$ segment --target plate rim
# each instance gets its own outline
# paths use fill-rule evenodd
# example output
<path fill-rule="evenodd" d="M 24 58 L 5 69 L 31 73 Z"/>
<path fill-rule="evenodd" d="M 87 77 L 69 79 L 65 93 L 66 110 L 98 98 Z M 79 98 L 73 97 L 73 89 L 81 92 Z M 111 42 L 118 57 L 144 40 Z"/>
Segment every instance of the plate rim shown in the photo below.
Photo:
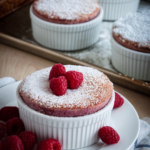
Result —
<path fill-rule="evenodd" d="M 135 136 L 130 145 L 129 145 L 127 150 L 129 150 L 133 145 L 137 139 L 140 131 L 140 120 L 137 112 L 133 105 L 132 105 L 128 99 L 121 94 L 119 92 L 115 91 L 116 92 L 126 101 L 124 102 L 128 102 L 126 103 L 131 106 L 132 110 L 133 110 L 136 117 L 137 123 L 138 121 L 137 127 L 138 129 Z M 22 80 L 19 81 L 15 82 L 7 85 L 1 88 L 0 89 L 0 93 L 1 91 L 1 90 L 5 90 L 6 87 L 6 89 L 11 86 L 15 86 L 16 85 L 17 87 Z M 12 101 L 6 104 L 5 106 L 7 106 L 14 102 L 18 103 L 17 102 L 17 100 L 12 100 Z"/>

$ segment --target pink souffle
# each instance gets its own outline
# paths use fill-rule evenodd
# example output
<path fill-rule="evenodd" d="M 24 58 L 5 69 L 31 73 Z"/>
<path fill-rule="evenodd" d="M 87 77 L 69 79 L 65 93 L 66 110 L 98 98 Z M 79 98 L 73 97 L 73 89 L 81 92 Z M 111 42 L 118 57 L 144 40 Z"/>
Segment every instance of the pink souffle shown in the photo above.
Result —
<path fill-rule="evenodd" d="M 25 104 L 29 106 L 31 108 L 39 112 L 50 116 L 65 117 L 75 117 L 82 116 L 94 113 L 106 106 L 110 99 L 113 91 L 113 86 L 108 77 L 101 72 L 95 69 L 88 67 L 69 65 L 65 65 L 66 71 L 70 71 L 72 70 L 80 72 L 82 72 L 84 79 L 82 83 L 79 87 L 78 89 L 67 89 L 67 90 L 66 94 L 62 96 L 58 96 L 54 95 L 49 87 L 49 73 L 51 69 L 51 67 L 43 69 L 31 74 L 22 81 L 19 91 L 20 95 L 22 98 Z"/>

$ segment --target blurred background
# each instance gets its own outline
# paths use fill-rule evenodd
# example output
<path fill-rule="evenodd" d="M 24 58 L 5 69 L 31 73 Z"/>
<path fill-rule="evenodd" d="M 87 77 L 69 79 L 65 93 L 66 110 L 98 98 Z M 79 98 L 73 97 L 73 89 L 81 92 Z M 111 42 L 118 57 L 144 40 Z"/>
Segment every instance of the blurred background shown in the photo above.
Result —
<path fill-rule="evenodd" d="M 128 13 L 131 12 L 131 13 L 145 11 L 150 10 L 150 0 L 99 0 L 99 2 L 102 7 L 104 11 L 103 21 L 101 25 L 100 24 L 101 32 L 100 30 L 98 41 L 93 45 L 87 48 L 81 50 L 69 51 L 64 51 L 54 50 L 56 51 L 64 54 L 92 64 L 99 66 L 112 71 L 120 73 L 120 71 L 116 70 L 112 64 L 112 55 L 111 38 L 111 34 L 112 28 L 114 21 L 124 16 Z M 34 45 L 38 45 L 43 47 L 45 46 L 40 45 L 34 38 L 32 32 L 31 21 L 29 13 L 29 10 L 33 0 L 1 0 L 0 3 L 0 32 L 11 36 L 33 44 Z M 53 50 L 54 49 L 48 48 L 49 49 Z"/>

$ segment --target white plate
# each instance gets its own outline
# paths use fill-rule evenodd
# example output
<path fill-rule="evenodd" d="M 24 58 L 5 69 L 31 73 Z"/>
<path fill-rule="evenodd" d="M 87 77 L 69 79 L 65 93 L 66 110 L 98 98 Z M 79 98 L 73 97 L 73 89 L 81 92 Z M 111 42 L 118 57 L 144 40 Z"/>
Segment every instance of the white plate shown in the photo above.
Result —
<path fill-rule="evenodd" d="M 81 149 L 79 150 L 129 150 L 136 140 L 138 136 L 140 128 L 139 119 L 137 112 L 128 100 L 122 96 L 123 97 L 125 102 L 121 108 L 115 109 L 112 111 L 111 122 L 111 126 L 118 132 L 120 136 L 120 140 L 118 144 L 111 145 L 107 145 L 103 143 L 99 140 L 99 142 L 91 146 Z M 0 108 L 5 106 L 6 105 L 13 106 L 17 106 L 16 97 L 16 89 L 18 85 L 21 81 L 20 81 L 13 83 L 3 87 L 4 88 L 0 88 Z"/>

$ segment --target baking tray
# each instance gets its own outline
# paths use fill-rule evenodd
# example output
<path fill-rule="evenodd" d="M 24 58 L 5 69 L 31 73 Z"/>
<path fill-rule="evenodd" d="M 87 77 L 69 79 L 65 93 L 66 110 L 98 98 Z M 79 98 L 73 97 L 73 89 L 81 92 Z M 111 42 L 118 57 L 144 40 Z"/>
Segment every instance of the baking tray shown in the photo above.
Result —
<path fill-rule="evenodd" d="M 110 56 L 111 58 L 111 41 L 110 43 L 111 34 L 112 22 L 104 22 L 102 23 L 103 29 L 100 34 L 99 37 L 98 42 L 94 44 L 94 45 L 88 48 L 76 51 L 59 51 L 59 52 L 64 54 L 81 60 L 86 62 L 94 64 L 107 69 L 111 70 L 115 72 L 119 72 L 113 67 L 112 62 Z M 32 32 L 30 15 L 29 14 L 29 9 L 31 5 L 32 4 L 29 4 L 24 7 L 5 17 L 1 19 L 0 20 L 0 32 L 22 40 L 33 44 L 41 46 L 33 37 Z M 143 4 L 143 6 L 147 5 L 147 3 L 145 4 Z"/>
<path fill-rule="evenodd" d="M 111 41 L 110 43 L 111 34 L 112 22 L 103 22 L 102 24 L 103 30 L 101 30 L 101 33 L 97 42 L 92 46 L 81 50 L 75 51 L 59 51 L 59 52 L 64 54 L 81 60 L 86 62 L 91 63 L 110 70 L 115 72 L 119 72 L 113 67 L 112 62 L 110 56 L 111 58 Z M 1 19 L 0 20 L 0 32 L 22 40 L 33 44 L 41 46 L 33 37 L 32 32 L 30 15 L 29 14 L 29 9 L 31 5 L 32 4 L 28 4 L 28 5 Z M 145 6 L 149 5 L 149 9 L 150 7 L 150 3 L 145 3 L 144 1 L 144 4 L 142 3 L 139 4 L 145 7 Z"/>
<path fill-rule="evenodd" d="M 51 50 L 40 45 L 35 41 L 32 35 L 31 24 L 30 18 L 29 15 L 29 10 L 30 4 L 27 5 L 21 9 L 16 11 L 9 15 L 1 19 L 0 20 L 0 42 L 20 49 L 38 56 L 51 60 L 55 62 L 59 62 L 65 64 L 72 64 L 88 66 L 93 67 L 100 70 L 106 74 L 110 79 L 112 82 L 131 89 L 145 94 L 150 95 L 150 85 L 149 83 L 138 80 L 122 75 L 122 74 L 111 71 L 95 65 L 93 65 L 65 55 L 61 52 Z M 19 19 L 22 18 L 24 19 Z"/>
<path fill-rule="evenodd" d="M 87 63 L 71 57 L 67 56 L 63 54 L 46 48 L 41 46 L 30 43 L 24 41 L 13 37 L 2 33 L 0 33 L 0 42 L 16 48 L 33 54 L 44 58 L 52 61 L 58 63 L 58 62 L 64 64 L 70 64 L 86 66 L 92 67 L 101 71 L 107 75 L 110 79 L 112 82 L 130 89 L 143 93 L 147 95 L 150 95 L 150 85 L 149 83 L 134 79 L 123 75 L 119 73 L 114 73 L 116 72 L 111 71 L 95 65 Z"/>

